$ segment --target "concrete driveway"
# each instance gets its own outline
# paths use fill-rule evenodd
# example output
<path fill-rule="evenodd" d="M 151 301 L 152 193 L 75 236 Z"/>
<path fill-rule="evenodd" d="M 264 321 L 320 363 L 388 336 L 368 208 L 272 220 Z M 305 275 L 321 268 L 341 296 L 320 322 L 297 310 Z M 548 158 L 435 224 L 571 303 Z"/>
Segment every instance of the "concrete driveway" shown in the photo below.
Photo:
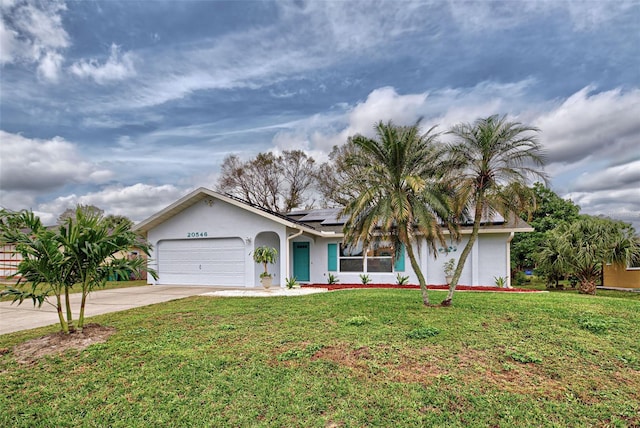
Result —
<path fill-rule="evenodd" d="M 291 296 L 326 292 L 328 289 L 287 289 L 275 287 L 267 291 L 261 288 L 235 288 L 192 286 L 169 286 L 156 285 L 94 291 L 88 296 L 85 308 L 85 317 L 120 311 L 197 295 L 220 297 L 260 297 Z M 30 299 L 19 305 L 8 302 L 0 302 L 0 335 L 23 330 L 46 326 L 58 323 L 58 318 L 54 307 L 46 303 L 40 308 L 34 306 Z M 70 298 L 74 319 L 78 319 L 81 294 L 72 294 Z"/>
<path fill-rule="evenodd" d="M 92 292 L 88 297 L 85 309 L 85 317 L 87 317 L 139 307 L 201 294 L 212 291 L 211 287 L 181 286 L 142 286 L 126 288 L 103 290 Z M 20 305 L 9 302 L 0 302 L 0 334 L 4 334 L 24 330 L 55 324 L 59 321 L 54 307 L 46 303 L 40 308 L 34 306 L 31 300 L 25 301 Z M 81 298 L 80 294 L 72 294 L 70 298 L 73 311 L 74 319 L 78 319 L 79 306 Z"/>

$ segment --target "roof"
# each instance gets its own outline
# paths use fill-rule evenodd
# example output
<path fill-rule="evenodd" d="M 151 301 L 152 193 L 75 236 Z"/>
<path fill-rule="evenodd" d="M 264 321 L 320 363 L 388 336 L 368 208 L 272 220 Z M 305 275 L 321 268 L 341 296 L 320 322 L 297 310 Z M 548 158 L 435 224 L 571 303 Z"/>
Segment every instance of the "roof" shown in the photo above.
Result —
<path fill-rule="evenodd" d="M 145 233 L 188 208 L 208 198 L 218 199 L 266 218 L 291 228 L 297 229 L 314 236 L 328 236 L 343 237 L 343 226 L 347 219 L 347 216 L 340 216 L 341 208 L 328 208 L 289 212 L 285 214 L 275 212 L 256 205 L 232 195 L 219 193 L 206 188 L 202 187 L 197 189 L 150 217 L 134 226 L 132 230 Z M 480 233 L 511 232 L 526 232 L 533 231 L 532 227 L 517 217 L 506 222 L 502 216 L 495 216 L 491 222 L 486 222 L 481 226 Z M 462 226 L 461 233 L 466 234 L 471 232 L 471 225 Z"/>
<path fill-rule="evenodd" d="M 139 223 L 133 227 L 134 231 L 145 233 L 188 208 L 200 202 L 209 198 L 217 199 L 267 218 L 285 226 L 301 230 L 313 235 L 324 236 L 326 234 L 316 230 L 312 227 L 294 219 L 278 213 L 262 208 L 236 197 L 219 193 L 203 187 L 197 189 L 155 214 Z"/>

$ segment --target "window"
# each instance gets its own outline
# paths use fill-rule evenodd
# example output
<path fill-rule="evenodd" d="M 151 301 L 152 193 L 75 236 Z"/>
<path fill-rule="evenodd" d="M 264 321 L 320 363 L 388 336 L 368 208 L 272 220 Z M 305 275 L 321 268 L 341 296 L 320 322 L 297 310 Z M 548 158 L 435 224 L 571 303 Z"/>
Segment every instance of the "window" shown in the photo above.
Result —
<path fill-rule="evenodd" d="M 640 270 L 640 258 L 635 258 L 637 259 L 631 260 L 627 267 L 628 270 Z"/>
<path fill-rule="evenodd" d="M 341 272 L 393 272 L 393 262 L 394 248 L 387 242 L 374 243 L 365 253 L 361 244 L 358 244 L 354 246 L 342 244 L 340 246 L 339 262 Z"/>

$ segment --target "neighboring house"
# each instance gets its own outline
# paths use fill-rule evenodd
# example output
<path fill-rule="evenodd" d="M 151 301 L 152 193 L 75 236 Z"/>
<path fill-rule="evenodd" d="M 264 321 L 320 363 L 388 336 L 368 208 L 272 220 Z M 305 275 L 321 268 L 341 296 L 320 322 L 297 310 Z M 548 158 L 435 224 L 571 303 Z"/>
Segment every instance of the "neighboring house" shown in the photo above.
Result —
<path fill-rule="evenodd" d="M 11 244 L 0 244 L 0 279 L 6 279 L 17 272 L 18 265 L 22 259 L 21 255 L 15 251 L 15 246 Z"/>
<path fill-rule="evenodd" d="M 269 266 L 269 272 L 274 274 L 274 283 L 284 287 L 286 277 L 296 277 L 300 283 L 326 283 L 329 272 L 338 277 L 341 283 L 361 283 L 360 275 L 366 273 L 374 283 L 395 283 L 397 274 L 409 277 L 410 283 L 417 284 L 418 280 L 410 265 L 404 248 L 399 258 L 394 261 L 394 250 L 383 243 L 364 251 L 360 248 L 349 248 L 342 245 L 344 218 L 337 218 L 340 209 L 324 209 L 295 212 L 283 215 L 254 206 L 240 199 L 215 192 L 205 188 L 199 188 L 134 227 L 136 231 L 142 233 L 153 247 L 149 264 L 159 275 L 158 281 L 148 276 L 148 282 L 152 284 L 199 285 L 253 287 L 260 286 L 259 277 L 262 267 L 253 262 L 252 251 L 263 244 L 278 249 L 277 264 Z M 496 277 L 508 278 L 510 270 L 510 242 L 515 232 L 528 232 L 533 230 L 530 226 L 518 219 L 516 223 L 505 222 L 501 219 L 482 226 L 479 237 L 466 264 L 459 284 L 464 285 L 493 285 Z M 439 246 L 436 260 L 424 239 L 418 241 L 416 248 L 420 264 L 429 284 L 445 284 L 443 264 L 449 257 L 458 258 L 470 232 L 470 226 L 463 229 L 461 242 L 449 242 L 446 247 Z"/>
<path fill-rule="evenodd" d="M 622 264 L 605 265 L 603 269 L 603 286 L 609 288 L 634 289 L 640 289 L 640 262 L 629 266 Z"/>

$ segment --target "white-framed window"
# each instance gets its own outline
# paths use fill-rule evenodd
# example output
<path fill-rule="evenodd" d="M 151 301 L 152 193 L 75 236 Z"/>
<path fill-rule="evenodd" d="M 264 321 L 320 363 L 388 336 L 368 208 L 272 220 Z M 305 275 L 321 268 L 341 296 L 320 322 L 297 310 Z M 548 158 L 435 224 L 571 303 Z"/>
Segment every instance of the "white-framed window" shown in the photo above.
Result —
<path fill-rule="evenodd" d="M 394 250 L 389 242 L 380 242 L 371 244 L 370 248 L 364 251 L 362 244 L 352 245 L 340 244 L 339 261 L 339 272 L 365 272 L 378 273 L 393 272 L 393 262 Z"/>
<path fill-rule="evenodd" d="M 628 270 L 640 270 L 640 258 L 633 260 L 628 264 L 627 269 Z"/>

